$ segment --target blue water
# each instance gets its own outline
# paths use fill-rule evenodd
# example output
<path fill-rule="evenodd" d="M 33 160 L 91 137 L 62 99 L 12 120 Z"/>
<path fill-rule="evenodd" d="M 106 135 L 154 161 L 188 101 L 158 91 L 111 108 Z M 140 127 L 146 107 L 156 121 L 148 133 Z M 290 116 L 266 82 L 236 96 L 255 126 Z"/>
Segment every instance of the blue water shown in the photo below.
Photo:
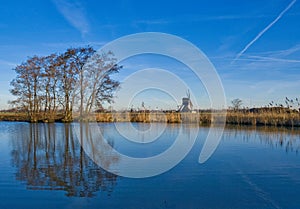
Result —
<path fill-rule="evenodd" d="M 10 209 L 81 208 L 181 208 L 300 208 L 300 157 L 298 153 L 300 146 L 300 130 L 295 129 L 271 128 L 229 127 L 225 129 L 222 139 L 218 147 L 211 157 L 203 164 L 198 163 L 199 155 L 210 127 L 200 127 L 195 144 L 192 149 L 180 163 L 170 170 L 160 175 L 148 178 L 133 179 L 115 175 L 104 170 L 93 161 L 80 146 L 79 137 L 74 128 L 74 124 L 36 124 L 5 122 L 0 122 L 0 209 Z M 168 124 L 156 141 L 144 144 L 138 144 L 128 140 L 119 133 L 114 124 L 103 123 L 99 125 L 103 134 L 117 151 L 135 157 L 149 157 L 154 156 L 168 149 L 174 142 L 181 128 L 180 124 Z M 144 131 L 150 128 L 151 124 L 135 124 L 125 123 L 120 126 L 127 130 L 129 125 L 140 131 L 141 141 L 145 136 Z M 197 130 L 195 126 L 184 126 L 184 133 L 187 139 Z M 159 132 L 159 124 L 152 124 L 150 135 L 155 132 Z M 109 163 L 118 165 L 118 160 Z"/>

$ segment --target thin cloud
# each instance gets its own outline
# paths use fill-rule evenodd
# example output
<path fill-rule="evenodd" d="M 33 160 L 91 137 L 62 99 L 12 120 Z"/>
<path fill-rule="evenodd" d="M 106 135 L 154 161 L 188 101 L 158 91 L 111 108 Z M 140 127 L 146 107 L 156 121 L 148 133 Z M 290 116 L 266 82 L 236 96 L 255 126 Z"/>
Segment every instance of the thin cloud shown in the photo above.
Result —
<path fill-rule="evenodd" d="M 167 24 L 171 22 L 166 20 L 161 19 L 157 19 L 155 20 L 140 20 L 133 22 L 136 24 L 143 24 L 152 25 L 156 25 Z"/>
<path fill-rule="evenodd" d="M 18 64 L 9 61 L 3 60 L 0 59 L 0 65 L 5 65 L 10 67 L 14 67 Z"/>
<path fill-rule="evenodd" d="M 215 20 L 228 20 L 245 19 L 254 19 L 254 18 L 256 19 L 269 17 L 271 15 L 254 15 L 256 16 L 250 15 L 241 15 L 238 14 L 234 15 L 226 15 L 210 16 L 199 16 L 199 17 L 194 19 L 194 21 L 198 21 Z"/>
<path fill-rule="evenodd" d="M 283 56 L 288 56 L 289 55 L 297 52 L 300 51 L 300 44 L 296 45 L 288 49 L 284 50 L 283 50 L 279 53 L 278 54 L 278 55 Z"/>
<path fill-rule="evenodd" d="M 96 42 L 63 42 L 65 43 L 59 42 L 53 42 L 45 43 L 41 43 L 41 45 L 52 48 L 61 48 L 65 49 L 71 47 L 81 47 L 89 45 L 90 46 L 99 47 L 99 48 L 106 44 L 108 42 L 98 42 L 94 41 Z"/>
<path fill-rule="evenodd" d="M 244 54 L 248 49 L 252 45 L 266 32 L 277 22 L 281 19 L 284 14 L 294 5 L 297 0 L 293 0 L 277 17 L 276 19 L 275 19 L 266 27 L 259 33 L 258 34 L 255 38 L 246 45 L 242 51 L 240 51 L 233 61 L 234 62 Z"/>
<path fill-rule="evenodd" d="M 261 15 L 254 15 L 256 16 L 250 15 L 238 15 L 240 14 L 232 15 L 219 15 L 215 16 L 201 15 L 192 15 L 188 14 L 190 15 L 184 15 L 176 17 L 174 17 L 171 19 L 162 19 L 142 20 L 137 20 L 133 22 L 133 24 L 137 24 L 156 25 L 161 25 L 174 24 L 190 22 L 196 22 L 213 21 L 217 21 L 243 19 L 257 19 L 270 17 L 270 15 L 265 15 L 267 14 Z"/>
<path fill-rule="evenodd" d="M 85 14 L 84 8 L 82 6 L 78 1 L 62 0 L 53 0 L 56 6 L 59 11 L 72 26 L 79 30 L 83 37 L 85 35 L 89 32 L 89 23 L 87 18 Z"/>
<path fill-rule="evenodd" d="M 254 58 L 256 62 L 257 61 L 273 61 L 280 62 L 295 63 L 300 63 L 300 60 L 286 59 L 277 58 L 271 57 L 255 56 L 247 56 L 250 58 Z"/>
<path fill-rule="evenodd" d="M 295 53 L 300 52 L 300 44 L 297 44 L 287 49 L 279 50 L 267 51 L 256 53 L 254 53 L 262 56 L 267 56 L 271 57 L 269 56 L 276 57 L 285 57 Z"/>

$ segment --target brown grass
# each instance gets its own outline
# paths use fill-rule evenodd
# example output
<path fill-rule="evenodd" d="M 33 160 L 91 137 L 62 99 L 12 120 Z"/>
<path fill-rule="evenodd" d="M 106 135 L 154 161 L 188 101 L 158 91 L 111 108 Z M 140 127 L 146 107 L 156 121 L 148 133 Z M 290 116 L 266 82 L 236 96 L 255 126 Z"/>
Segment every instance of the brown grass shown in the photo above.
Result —
<path fill-rule="evenodd" d="M 173 123 L 197 123 L 201 125 L 207 125 L 212 123 L 212 112 L 189 113 L 169 112 L 165 113 L 161 112 L 118 112 L 116 113 L 95 113 L 84 118 L 79 118 L 78 115 L 74 114 L 74 120 L 77 121 L 82 120 L 86 121 L 107 122 L 139 122 L 148 123 L 152 122 Z M 279 113 L 273 112 L 238 112 L 231 111 L 227 112 L 226 123 L 229 124 L 241 125 L 264 126 L 300 127 L 300 113 L 296 112 L 283 112 Z M 0 121 L 28 121 L 28 117 L 26 113 L 22 113 L 0 112 Z M 63 115 L 58 115 L 54 116 L 55 120 L 50 121 L 41 114 L 38 122 L 51 122 L 60 121 Z M 216 118 L 213 122 L 217 123 Z"/>
<path fill-rule="evenodd" d="M 227 117 L 226 121 L 228 124 L 249 125 L 254 125 L 275 126 L 289 126 L 296 127 L 300 126 L 300 114 L 295 112 L 289 113 L 276 113 L 272 112 L 258 113 L 247 113 L 235 112 L 231 112 L 226 115 L 228 116 Z"/>

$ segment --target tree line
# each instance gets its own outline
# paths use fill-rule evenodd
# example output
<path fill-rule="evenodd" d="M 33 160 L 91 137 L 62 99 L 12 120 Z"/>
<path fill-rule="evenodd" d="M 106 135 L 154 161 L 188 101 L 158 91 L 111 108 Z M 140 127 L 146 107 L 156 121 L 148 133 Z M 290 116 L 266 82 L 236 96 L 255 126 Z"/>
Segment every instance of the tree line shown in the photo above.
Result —
<path fill-rule="evenodd" d="M 112 103 L 114 91 L 119 87 L 119 82 L 111 78 L 111 74 L 118 73 L 122 66 L 117 65 L 117 61 L 112 52 L 96 52 L 91 46 L 86 47 L 70 48 L 62 53 L 56 53 L 46 56 L 36 56 L 30 57 L 24 62 L 14 68 L 16 76 L 11 82 L 12 89 L 9 92 L 17 98 L 10 102 L 14 107 L 18 107 L 21 111 L 27 111 L 30 122 L 36 122 L 42 119 L 53 122 L 58 114 L 62 114 L 62 121 L 69 122 L 73 120 L 73 110 L 79 111 L 81 118 L 87 115 L 96 109 L 101 109 L 104 102 Z"/>

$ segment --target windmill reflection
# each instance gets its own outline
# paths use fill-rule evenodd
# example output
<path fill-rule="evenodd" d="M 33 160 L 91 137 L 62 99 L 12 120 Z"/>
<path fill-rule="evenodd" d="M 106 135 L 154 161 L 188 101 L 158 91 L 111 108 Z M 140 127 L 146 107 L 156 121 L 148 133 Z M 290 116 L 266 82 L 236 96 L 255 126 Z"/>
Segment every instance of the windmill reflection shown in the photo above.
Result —
<path fill-rule="evenodd" d="M 12 140 L 13 149 L 12 154 L 12 162 L 16 169 L 16 179 L 27 183 L 27 189 L 36 190 L 65 190 L 67 196 L 86 197 L 93 197 L 97 191 L 102 191 L 107 192 L 108 196 L 112 192 L 117 180 L 117 176 L 107 172 L 95 164 L 85 153 L 77 139 L 73 131 L 72 125 L 68 124 L 24 124 L 24 126 L 18 126 Z M 88 133 L 84 134 L 85 139 L 79 140 L 91 140 Z M 105 162 L 109 164 L 111 162 Z"/>

